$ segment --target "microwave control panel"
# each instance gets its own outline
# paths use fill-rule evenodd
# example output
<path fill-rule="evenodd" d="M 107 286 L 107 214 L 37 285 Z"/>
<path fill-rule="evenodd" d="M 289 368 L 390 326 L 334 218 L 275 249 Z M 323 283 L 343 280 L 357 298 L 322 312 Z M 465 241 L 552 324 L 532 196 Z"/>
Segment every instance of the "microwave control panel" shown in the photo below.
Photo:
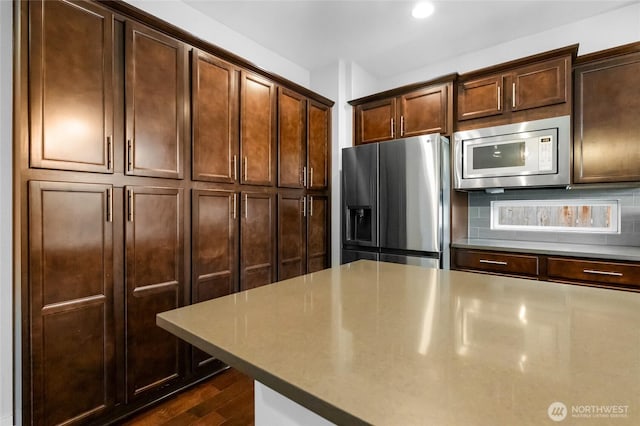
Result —
<path fill-rule="evenodd" d="M 539 138 L 539 144 L 538 142 L 539 152 L 539 171 L 553 171 L 553 149 L 552 136 L 544 136 Z"/>

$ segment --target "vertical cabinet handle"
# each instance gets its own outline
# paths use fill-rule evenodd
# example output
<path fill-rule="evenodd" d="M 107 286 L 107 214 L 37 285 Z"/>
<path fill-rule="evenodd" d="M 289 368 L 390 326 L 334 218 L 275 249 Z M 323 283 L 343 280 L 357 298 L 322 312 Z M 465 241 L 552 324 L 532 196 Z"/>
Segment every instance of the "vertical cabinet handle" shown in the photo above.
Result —
<path fill-rule="evenodd" d="M 497 88 L 497 110 L 500 111 L 501 109 L 501 89 L 499 85 Z"/>
<path fill-rule="evenodd" d="M 113 153 L 112 139 L 111 136 L 107 136 L 106 140 L 107 146 L 107 169 L 110 170 L 112 169 Z"/>
<path fill-rule="evenodd" d="M 132 143 L 131 139 L 127 139 L 127 171 L 132 171 L 133 154 L 133 150 Z"/>
<path fill-rule="evenodd" d="M 234 193 L 233 196 L 233 212 L 232 210 L 233 219 L 236 219 L 237 211 L 237 194 Z"/>
<path fill-rule="evenodd" d="M 516 85 L 514 81 L 512 84 L 512 108 L 516 108 Z"/>
<path fill-rule="evenodd" d="M 301 201 L 302 203 L 302 213 L 303 217 L 306 217 L 307 213 L 306 214 L 307 209 L 306 204 L 306 197 L 303 197 Z"/>
<path fill-rule="evenodd" d="M 393 140 L 394 136 L 394 118 L 391 118 L 390 127 L 391 133 L 391 137 Z"/>
<path fill-rule="evenodd" d="M 313 215 L 313 196 L 309 196 L 309 216 L 312 217 Z"/>
<path fill-rule="evenodd" d="M 303 166 L 303 187 L 307 188 L 307 167 L 305 166 Z"/>
<path fill-rule="evenodd" d="M 248 158 L 246 155 L 244 158 L 244 179 L 245 183 L 247 181 L 248 163 Z"/>
<path fill-rule="evenodd" d="M 237 182 L 237 155 L 234 154 L 233 157 L 233 177 Z"/>
<path fill-rule="evenodd" d="M 245 194 L 245 200 L 244 204 L 245 214 L 245 219 L 248 219 L 248 194 Z"/>
<path fill-rule="evenodd" d="M 133 191 L 132 189 L 128 189 L 128 218 L 129 222 L 133 222 L 134 220 L 134 196 Z"/>
<path fill-rule="evenodd" d="M 401 118 L 400 129 L 400 136 L 404 136 L 404 117 L 402 114 Z"/>
<path fill-rule="evenodd" d="M 107 222 L 113 222 L 113 190 L 112 188 L 108 188 L 106 193 L 107 201 L 107 213 L 106 211 L 107 218 Z"/>
<path fill-rule="evenodd" d="M 313 167 L 311 167 L 310 170 L 310 181 L 309 188 L 312 188 L 313 186 Z"/>

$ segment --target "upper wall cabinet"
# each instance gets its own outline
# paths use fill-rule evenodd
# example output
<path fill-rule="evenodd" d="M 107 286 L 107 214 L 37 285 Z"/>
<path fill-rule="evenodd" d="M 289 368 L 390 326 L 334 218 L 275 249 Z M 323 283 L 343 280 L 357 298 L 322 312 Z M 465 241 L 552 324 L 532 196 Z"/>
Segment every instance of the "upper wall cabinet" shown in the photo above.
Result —
<path fill-rule="evenodd" d="M 307 189 L 327 189 L 329 185 L 329 161 L 331 118 L 330 107 L 312 100 L 307 100 L 307 152 L 308 176 Z"/>
<path fill-rule="evenodd" d="M 180 42 L 156 31 L 128 20 L 126 26 L 125 52 L 126 66 L 126 136 L 127 142 L 126 165 L 126 174 L 179 179 L 183 178 L 183 145 L 185 129 L 185 117 L 186 57 L 184 45 Z"/>
<path fill-rule="evenodd" d="M 192 120 L 193 130 L 192 135 L 193 147 L 192 151 L 193 179 L 207 181 L 229 183 L 237 181 L 238 165 L 238 143 L 239 139 L 238 128 L 239 70 L 230 64 L 223 61 L 201 51 L 193 50 L 191 54 L 192 74 Z"/>
<path fill-rule="evenodd" d="M 303 96 L 284 88 L 278 87 L 278 187 L 303 188 L 307 177 L 305 176 L 306 168 L 305 154 L 306 142 L 306 100 Z"/>
<path fill-rule="evenodd" d="M 577 51 L 577 45 L 517 60 L 460 76 L 457 86 L 457 130 L 505 124 L 564 115 L 569 115 L 571 111 L 571 71 L 572 61 Z"/>
<path fill-rule="evenodd" d="M 452 104 L 453 81 L 456 75 L 451 75 L 432 81 L 403 87 L 349 102 L 354 108 L 354 144 L 363 144 L 384 141 L 399 138 L 434 133 L 450 134 L 452 129 Z"/>
<path fill-rule="evenodd" d="M 274 168 L 276 149 L 276 89 L 274 83 L 257 75 L 243 71 L 241 75 L 240 150 L 242 162 L 241 184 L 248 184 L 270 186 L 275 185 Z"/>
<path fill-rule="evenodd" d="M 574 72 L 575 83 L 574 120 L 574 182 L 581 183 L 640 181 L 640 42 L 605 51 L 592 54 L 580 58 Z"/>
<path fill-rule="evenodd" d="M 114 101 L 113 82 L 113 14 L 94 3 L 78 3 L 43 1 L 30 3 L 29 14 L 31 33 L 30 44 L 29 85 L 30 107 L 30 167 L 113 173 L 113 105 Z"/>

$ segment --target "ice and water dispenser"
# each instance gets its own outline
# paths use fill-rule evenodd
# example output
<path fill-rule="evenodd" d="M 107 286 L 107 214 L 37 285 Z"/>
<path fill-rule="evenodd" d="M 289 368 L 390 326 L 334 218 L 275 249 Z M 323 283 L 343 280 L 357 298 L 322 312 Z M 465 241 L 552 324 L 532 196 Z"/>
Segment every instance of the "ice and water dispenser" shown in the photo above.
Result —
<path fill-rule="evenodd" d="M 372 206 L 347 206 L 348 216 L 348 234 L 346 240 L 356 242 L 371 242 L 373 237 Z"/>

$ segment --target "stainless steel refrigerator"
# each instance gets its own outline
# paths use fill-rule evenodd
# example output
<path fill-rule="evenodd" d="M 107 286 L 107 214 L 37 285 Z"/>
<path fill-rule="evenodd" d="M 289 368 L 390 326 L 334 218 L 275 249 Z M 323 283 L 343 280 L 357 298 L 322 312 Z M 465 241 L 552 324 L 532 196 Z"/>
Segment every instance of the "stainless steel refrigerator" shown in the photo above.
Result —
<path fill-rule="evenodd" d="M 448 269 L 449 265 L 449 200 L 450 178 L 449 140 L 438 134 L 434 134 L 384 142 L 342 149 L 342 264 L 361 259 L 367 259 L 419 265 Z"/>

